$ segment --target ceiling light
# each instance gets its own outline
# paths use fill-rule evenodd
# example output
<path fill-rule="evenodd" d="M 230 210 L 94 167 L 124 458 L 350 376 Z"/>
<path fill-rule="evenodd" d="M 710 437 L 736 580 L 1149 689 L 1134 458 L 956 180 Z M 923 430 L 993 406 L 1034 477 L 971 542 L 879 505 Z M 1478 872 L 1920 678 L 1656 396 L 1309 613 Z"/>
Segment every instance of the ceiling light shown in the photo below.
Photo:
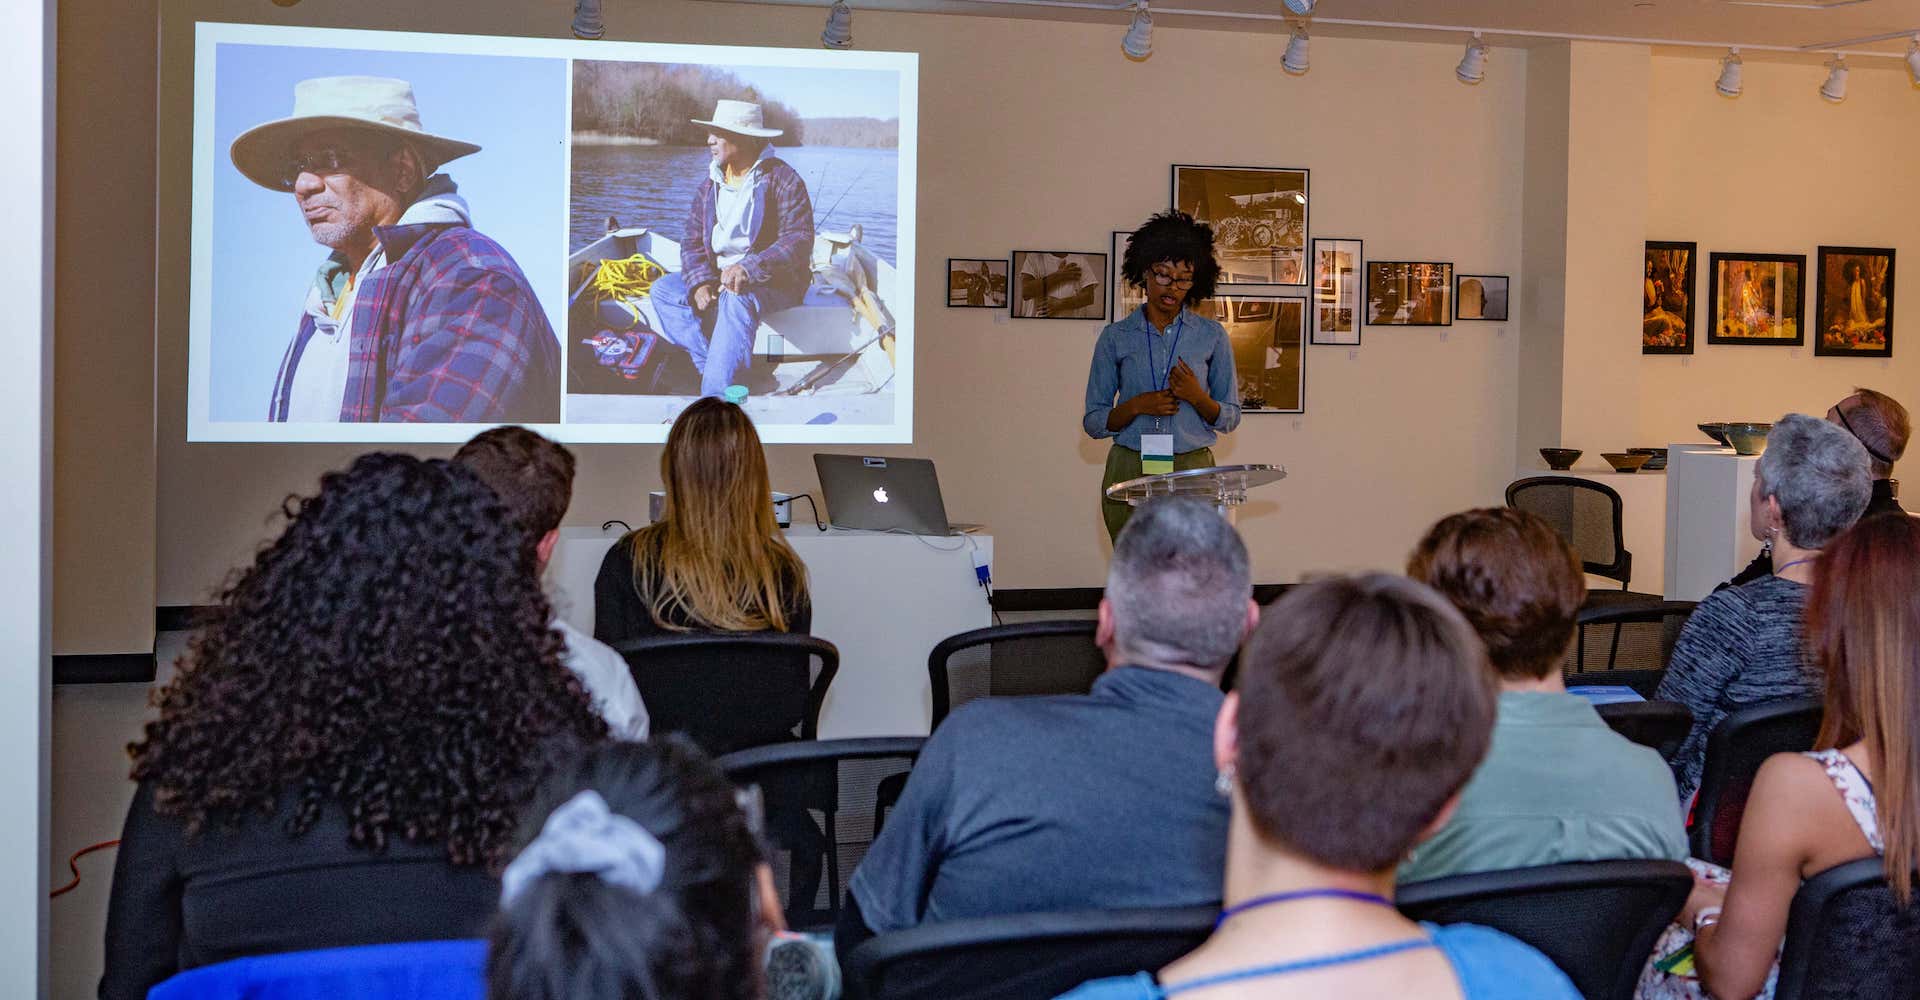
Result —
<path fill-rule="evenodd" d="M 1294 75 L 1303 75 L 1309 71 L 1309 44 L 1310 40 L 1304 25 L 1299 25 L 1294 28 L 1282 60 L 1282 67 L 1285 72 Z"/>
<path fill-rule="evenodd" d="M 1488 51 L 1480 32 L 1475 31 L 1466 49 L 1465 55 L 1456 68 L 1456 76 L 1463 84 L 1476 85 L 1485 80 L 1486 62 Z"/>
<path fill-rule="evenodd" d="M 1905 57 L 1911 80 L 1915 88 L 1920 88 L 1920 35 L 1916 35 Z"/>
<path fill-rule="evenodd" d="M 1284 5 L 1288 11 L 1298 16 L 1305 17 L 1312 13 L 1316 0 L 1284 0 Z"/>
<path fill-rule="evenodd" d="M 845 0 L 837 0 L 831 6 L 821 38 L 823 47 L 830 49 L 843 50 L 851 48 L 853 39 L 851 25 L 852 13 Z"/>
<path fill-rule="evenodd" d="M 602 0 L 576 0 L 572 31 L 575 36 L 584 39 L 598 39 L 603 37 L 605 32 L 602 16 Z"/>
<path fill-rule="evenodd" d="M 1142 62 L 1152 54 L 1152 21 L 1147 0 L 1139 0 L 1130 26 L 1122 42 L 1123 53 L 1130 59 Z"/>
<path fill-rule="evenodd" d="M 1824 99 L 1832 103 L 1839 103 L 1845 100 L 1848 72 L 1844 56 L 1837 55 L 1834 59 L 1828 62 L 1829 73 L 1819 92 Z"/>
<path fill-rule="evenodd" d="M 1737 47 L 1730 49 L 1722 61 L 1720 74 L 1716 86 L 1717 92 L 1726 98 L 1738 98 L 1743 93 L 1743 78 L 1742 61 L 1739 55 L 1739 51 Z"/>

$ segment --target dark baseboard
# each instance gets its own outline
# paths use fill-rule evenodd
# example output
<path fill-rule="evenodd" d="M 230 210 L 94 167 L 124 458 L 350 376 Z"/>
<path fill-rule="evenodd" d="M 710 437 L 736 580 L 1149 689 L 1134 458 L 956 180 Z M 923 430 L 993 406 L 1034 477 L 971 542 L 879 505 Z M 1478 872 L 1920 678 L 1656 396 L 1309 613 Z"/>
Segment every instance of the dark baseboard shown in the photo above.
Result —
<path fill-rule="evenodd" d="M 1028 588 L 1024 589 L 1000 589 L 993 592 L 992 606 L 996 612 L 1010 612 L 1090 611 L 1097 608 L 1103 592 L 1101 588 Z M 1255 585 L 1253 596 L 1257 603 L 1265 605 L 1275 600 L 1293 585 L 1289 584 Z"/>
<path fill-rule="evenodd" d="M 56 655 L 52 657 L 52 680 L 55 685 L 113 683 L 150 683 L 155 679 L 157 663 L 154 653 L 125 653 L 115 654 Z"/>

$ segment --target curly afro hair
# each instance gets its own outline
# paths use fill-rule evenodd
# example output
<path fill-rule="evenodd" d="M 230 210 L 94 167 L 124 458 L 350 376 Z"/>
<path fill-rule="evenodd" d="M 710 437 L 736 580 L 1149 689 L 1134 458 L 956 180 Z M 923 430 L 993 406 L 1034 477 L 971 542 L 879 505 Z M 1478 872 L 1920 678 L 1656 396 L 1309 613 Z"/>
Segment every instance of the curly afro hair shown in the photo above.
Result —
<path fill-rule="evenodd" d="M 1214 250 L 1214 235 L 1210 226 L 1181 211 L 1170 210 L 1153 216 L 1129 237 L 1122 261 L 1122 277 L 1131 285 L 1144 288 L 1154 265 L 1164 262 L 1185 263 L 1192 267 L 1194 283 L 1185 300 L 1189 305 L 1213 298 L 1220 269 Z"/>
<path fill-rule="evenodd" d="M 576 677 L 560 662 L 563 646 L 515 517 L 477 476 L 455 463 L 372 453 L 321 479 L 319 493 L 282 504 L 289 525 L 222 594 L 219 605 L 193 638 L 176 679 L 155 696 L 159 716 L 130 748 L 133 779 L 151 784 L 156 811 L 181 819 L 191 837 L 212 824 L 232 827 L 249 815 L 269 817 L 290 797 L 289 835 L 309 830 L 329 804 L 344 810 L 352 846 L 380 852 L 394 835 L 419 843 L 444 844 L 454 865 L 497 864 L 511 843 L 520 810 L 533 794 L 539 773 L 553 754 L 605 739 L 607 730 Z"/>

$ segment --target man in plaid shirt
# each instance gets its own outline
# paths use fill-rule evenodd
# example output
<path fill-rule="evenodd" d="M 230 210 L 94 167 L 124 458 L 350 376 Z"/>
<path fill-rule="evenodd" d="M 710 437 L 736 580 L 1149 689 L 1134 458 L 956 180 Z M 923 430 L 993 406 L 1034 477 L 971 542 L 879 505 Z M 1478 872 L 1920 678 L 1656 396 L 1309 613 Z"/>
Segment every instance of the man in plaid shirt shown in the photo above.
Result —
<path fill-rule="evenodd" d="M 748 361 L 762 316 L 800 303 L 810 281 L 814 223 L 811 201 L 803 180 L 788 164 L 774 156 L 769 140 L 784 131 L 765 127 L 761 106 L 749 102 L 720 100 L 711 120 L 692 120 L 709 129 L 710 174 L 691 204 L 681 246 L 681 271 L 663 276 L 649 291 L 666 340 L 686 350 L 702 374 L 701 395 L 721 396 Z"/>
<path fill-rule="evenodd" d="M 297 83 L 293 116 L 252 128 L 234 141 L 230 154 L 239 171 L 262 186 L 292 193 L 316 242 L 332 249 L 308 292 L 300 324 L 279 368 L 268 417 L 275 422 L 420 421 L 472 423 L 556 422 L 561 418 L 558 340 L 523 272 L 501 245 L 472 229 L 470 210 L 450 178 L 433 170 L 454 158 L 478 151 L 478 146 L 424 132 L 409 83 L 373 77 L 329 77 Z"/>

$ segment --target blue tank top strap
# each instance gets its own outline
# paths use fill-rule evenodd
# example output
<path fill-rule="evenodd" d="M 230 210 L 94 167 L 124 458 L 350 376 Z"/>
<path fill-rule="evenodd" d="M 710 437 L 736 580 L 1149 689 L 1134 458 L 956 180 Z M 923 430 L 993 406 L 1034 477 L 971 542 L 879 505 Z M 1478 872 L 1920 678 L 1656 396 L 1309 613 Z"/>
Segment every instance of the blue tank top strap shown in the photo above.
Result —
<path fill-rule="evenodd" d="M 1438 946 L 1431 938 L 1425 936 L 1363 949 L 1224 973 L 1188 981 L 1170 986 L 1161 983 L 1159 996 L 1170 997 L 1183 992 L 1248 980 L 1274 977 L 1369 961 L 1409 951 Z"/>

